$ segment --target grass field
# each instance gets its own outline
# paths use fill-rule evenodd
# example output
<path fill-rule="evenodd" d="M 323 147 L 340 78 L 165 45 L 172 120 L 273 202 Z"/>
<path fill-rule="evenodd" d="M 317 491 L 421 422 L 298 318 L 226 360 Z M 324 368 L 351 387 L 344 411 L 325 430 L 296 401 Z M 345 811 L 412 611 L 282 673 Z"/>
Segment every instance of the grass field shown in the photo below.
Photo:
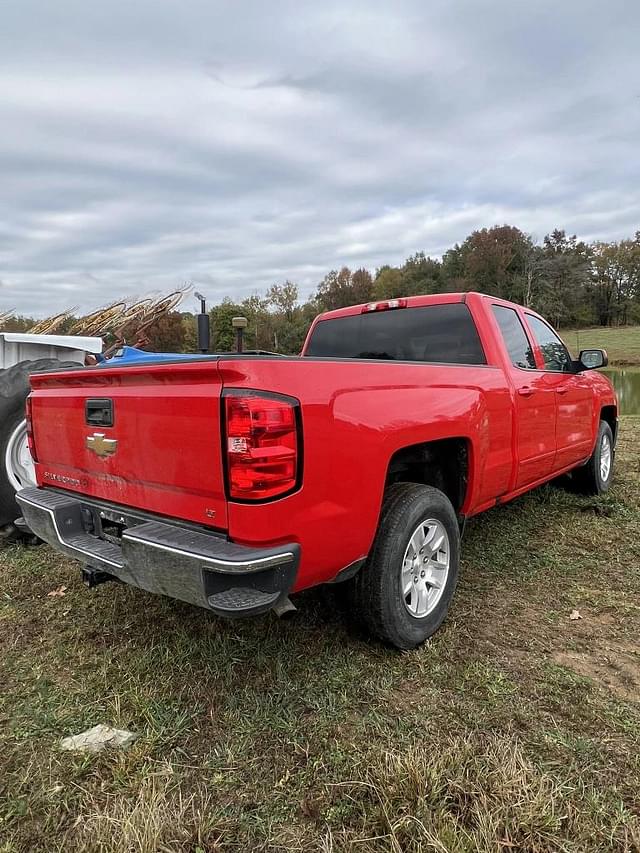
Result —
<path fill-rule="evenodd" d="M 602 499 L 585 498 L 551 485 L 481 517 L 467 527 L 460 586 L 446 627 L 422 649 L 402 655 L 369 640 L 349 623 L 334 594 L 320 590 L 298 597 L 299 612 L 290 620 L 221 621 L 197 609 L 121 586 L 107 585 L 89 593 L 81 585 L 77 568 L 46 549 L 9 548 L 0 554 L 0 851 L 271 851 L 487 853 L 491 851 L 640 851 L 640 418 L 622 421 L 615 487 Z M 141 736 L 129 751 L 80 756 L 59 751 L 59 739 L 101 722 L 133 730 Z M 46 595 L 66 585 L 65 595 Z M 574 608 L 583 618 L 568 619 Z"/>
<path fill-rule="evenodd" d="M 559 333 L 575 357 L 581 349 L 585 349 L 590 347 L 606 349 L 609 357 L 610 364 L 622 366 L 640 365 L 640 326 L 632 326 L 616 328 L 596 328 L 576 330 L 563 330 Z"/>

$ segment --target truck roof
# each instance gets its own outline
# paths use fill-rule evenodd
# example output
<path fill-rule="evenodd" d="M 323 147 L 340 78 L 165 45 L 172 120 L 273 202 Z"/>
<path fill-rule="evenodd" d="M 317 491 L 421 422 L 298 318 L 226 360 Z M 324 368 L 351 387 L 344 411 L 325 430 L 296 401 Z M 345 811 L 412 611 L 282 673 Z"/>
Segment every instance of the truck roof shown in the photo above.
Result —
<path fill-rule="evenodd" d="M 424 295 L 420 295 L 373 300 L 368 302 L 336 309 L 318 314 L 314 321 L 314 325 L 319 321 L 360 314 L 368 306 L 379 305 L 401 301 L 404 307 L 420 307 L 429 305 L 457 303 L 466 301 L 468 297 L 477 298 L 490 298 L 503 304 L 515 306 L 517 304 L 504 299 L 475 291 L 466 291 L 462 292 L 450 292 Z M 537 314 L 533 309 L 527 309 L 530 313 Z M 392 304 L 390 307 L 399 307 Z"/>

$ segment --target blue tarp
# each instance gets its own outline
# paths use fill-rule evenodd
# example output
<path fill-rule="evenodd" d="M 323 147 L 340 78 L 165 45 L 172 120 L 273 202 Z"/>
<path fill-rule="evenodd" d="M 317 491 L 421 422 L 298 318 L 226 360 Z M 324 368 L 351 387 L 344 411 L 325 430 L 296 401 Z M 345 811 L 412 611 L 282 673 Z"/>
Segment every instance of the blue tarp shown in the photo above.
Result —
<path fill-rule="evenodd" d="M 179 353 L 154 353 L 148 352 L 129 346 L 124 346 L 111 358 L 100 362 L 100 366 L 106 367 L 156 363 L 171 362 L 186 360 L 217 359 L 219 355 L 213 354 L 206 355 L 193 353 L 189 354 Z"/>

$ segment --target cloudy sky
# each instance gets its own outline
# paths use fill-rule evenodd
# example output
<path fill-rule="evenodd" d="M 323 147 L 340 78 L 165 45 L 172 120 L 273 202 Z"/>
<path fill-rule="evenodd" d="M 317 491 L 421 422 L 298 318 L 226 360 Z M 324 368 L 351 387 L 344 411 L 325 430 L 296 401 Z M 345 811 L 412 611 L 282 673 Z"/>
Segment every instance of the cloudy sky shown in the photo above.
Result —
<path fill-rule="evenodd" d="M 629 0 L 384 0 L 296 0 L 134 0 L 2 0 L 0 7 L 0 307 L 43 316 L 73 305 L 85 310 L 118 296 L 166 290 L 191 280 L 215 302 L 227 295 L 238 299 L 287 278 L 297 282 L 306 296 L 331 267 L 397 263 L 418 249 L 437 256 L 476 227 L 509 222 L 539 238 L 556 226 L 590 240 L 630 236 L 640 225 L 640 3 Z"/>

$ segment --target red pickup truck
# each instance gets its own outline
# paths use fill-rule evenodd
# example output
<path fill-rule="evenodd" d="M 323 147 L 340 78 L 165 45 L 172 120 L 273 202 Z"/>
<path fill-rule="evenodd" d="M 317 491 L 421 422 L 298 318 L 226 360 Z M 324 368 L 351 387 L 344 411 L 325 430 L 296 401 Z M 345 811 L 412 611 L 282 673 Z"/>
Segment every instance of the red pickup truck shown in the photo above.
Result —
<path fill-rule="evenodd" d="M 326 313 L 315 318 L 300 357 L 225 354 L 117 365 L 34 375 L 28 405 L 28 432 L 39 485 L 16 495 L 26 523 L 37 535 L 63 553 L 83 561 L 88 585 L 113 578 L 230 616 L 282 610 L 290 593 L 323 583 L 347 582 L 353 606 L 374 634 L 399 648 L 414 648 L 439 628 L 445 616 L 457 582 L 463 521 L 569 471 L 579 487 L 593 494 L 604 492 L 611 482 L 617 426 L 617 400 L 609 380 L 591 369 L 607 365 L 604 350 L 584 350 L 575 361 L 553 329 L 534 311 L 479 293 L 463 293 L 388 300 Z"/>

